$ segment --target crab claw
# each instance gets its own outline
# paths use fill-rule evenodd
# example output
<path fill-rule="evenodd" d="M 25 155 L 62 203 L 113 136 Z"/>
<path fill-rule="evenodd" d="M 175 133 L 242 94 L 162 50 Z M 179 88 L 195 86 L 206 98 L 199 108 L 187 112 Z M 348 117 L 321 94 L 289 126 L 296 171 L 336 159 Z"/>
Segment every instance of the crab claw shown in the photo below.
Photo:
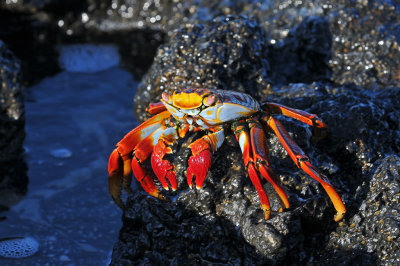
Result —
<path fill-rule="evenodd" d="M 177 191 L 177 184 L 176 175 L 174 170 L 174 166 L 167 160 L 163 158 L 166 153 L 172 153 L 171 148 L 167 146 L 164 142 L 160 140 L 154 147 L 153 152 L 151 156 L 151 162 L 152 168 L 155 174 L 159 180 L 164 189 L 169 190 L 169 186 L 167 180 L 168 179 L 170 185 L 173 191 Z"/>
<path fill-rule="evenodd" d="M 147 170 L 143 168 L 139 161 L 135 158 L 133 158 L 132 163 L 132 168 L 136 178 L 140 183 L 145 191 L 151 196 L 164 200 L 166 199 L 165 197 L 160 194 L 158 189 L 156 186 L 152 177 L 147 171 Z"/>
<path fill-rule="evenodd" d="M 109 176 L 109 191 L 114 201 L 121 209 L 125 209 L 125 206 L 121 198 L 122 187 L 123 173 L 123 161 L 118 152 L 117 149 L 114 149 L 109 158 L 108 168 Z"/>
<path fill-rule="evenodd" d="M 223 128 L 218 128 L 218 130 L 210 134 L 204 136 L 198 139 L 189 145 L 190 150 L 191 148 L 192 155 L 188 161 L 189 166 L 187 172 L 187 181 L 190 188 L 193 188 L 193 176 L 196 176 L 196 188 L 201 189 L 203 185 L 206 176 L 210 168 L 212 159 L 212 152 L 214 152 L 221 146 L 223 142 L 225 137 Z"/>
<path fill-rule="evenodd" d="M 187 172 L 187 181 L 190 188 L 193 188 L 193 176 L 196 176 L 196 188 L 198 189 L 202 188 L 205 178 L 208 172 L 211 165 L 212 156 L 210 150 L 207 149 L 200 152 L 199 154 L 190 156 L 189 161 L 188 160 L 189 166 Z"/>

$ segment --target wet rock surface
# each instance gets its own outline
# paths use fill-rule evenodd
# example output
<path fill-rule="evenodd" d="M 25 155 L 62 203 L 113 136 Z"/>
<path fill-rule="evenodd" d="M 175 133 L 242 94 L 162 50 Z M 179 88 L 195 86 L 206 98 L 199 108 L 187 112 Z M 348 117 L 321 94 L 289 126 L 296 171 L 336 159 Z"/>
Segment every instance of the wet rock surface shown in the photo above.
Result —
<path fill-rule="evenodd" d="M 90 0 L 84 1 L 71 1 L 68 6 L 57 0 L 45 1 L 6 1 L 0 5 L 0 23 L 4 26 L 0 32 L 1 40 L 11 35 L 6 42 L 22 61 L 23 71 L 28 83 L 34 82 L 44 75 L 50 75 L 59 71 L 56 65 L 57 50 L 54 45 L 60 43 L 105 42 L 117 44 L 123 54 L 122 62 L 139 78 L 146 72 L 151 63 L 158 46 L 168 41 L 175 31 L 187 23 L 205 24 L 219 16 L 236 16 L 243 15 L 259 22 L 266 32 L 270 42 L 280 49 L 302 48 L 288 58 L 276 57 L 278 66 L 296 60 L 288 69 L 287 77 L 289 82 L 299 82 L 298 78 L 292 74 L 302 74 L 303 82 L 316 81 L 303 75 L 308 72 L 301 69 L 307 62 L 308 56 L 317 56 L 323 60 L 314 66 L 320 78 L 326 78 L 327 73 L 337 84 L 352 83 L 368 87 L 384 86 L 394 86 L 399 80 L 399 69 L 397 63 L 400 59 L 398 31 L 398 16 L 399 4 L 394 1 L 332 1 L 328 0 L 308 1 L 296 1 L 292 0 L 267 2 L 263 1 L 196 1 L 113 0 L 107 1 Z M 290 42 L 293 29 L 304 23 L 315 30 L 307 29 L 310 36 L 305 35 L 295 43 Z M 320 45 L 313 45 L 314 50 L 307 49 L 309 41 L 318 41 Z M 27 46 L 21 41 L 29 36 L 33 45 Z M 43 67 L 30 76 L 34 65 Z M 326 53 L 332 47 L 332 58 L 326 58 Z M 331 42 L 326 40 L 328 32 L 331 36 Z M 324 22 L 315 24 L 316 18 Z M 306 23 L 311 17 L 314 23 Z M 272 67 L 277 62 L 270 61 Z M 14 27 L 7 27 L 11 22 Z M 329 72 L 325 66 L 328 62 Z M 320 31 L 322 24 L 324 29 Z"/>
<path fill-rule="evenodd" d="M 273 263 L 340 262 L 345 264 L 358 263 L 396 263 L 398 258 L 396 254 L 399 228 L 397 206 L 399 202 L 396 192 L 398 180 L 398 157 L 386 157 L 386 154 L 398 154 L 399 131 L 400 127 L 398 119 L 392 119 L 400 116 L 400 111 L 398 107 L 398 89 L 389 89 L 373 94 L 353 86 L 339 87 L 324 83 L 315 83 L 310 85 L 300 84 L 278 88 L 274 87 L 269 99 L 319 114 L 322 119 L 331 127 L 328 137 L 317 143 L 312 143 L 312 133 L 310 128 L 290 119 L 279 117 L 297 142 L 310 157 L 312 162 L 330 176 L 332 183 L 345 202 L 347 209 L 347 213 L 343 221 L 337 224 L 332 221 L 334 210 L 323 189 L 303 172 L 298 170 L 283 149 L 276 137 L 269 135 L 268 143 L 270 148 L 272 165 L 284 185 L 292 207 L 283 213 L 273 212 L 271 219 L 264 222 L 257 194 L 250 181 L 246 177 L 239 148 L 235 141 L 228 138 L 226 142 L 214 156 L 214 161 L 204 187 L 201 191 L 187 189 L 185 180 L 181 179 L 181 191 L 176 203 L 161 203 L 168 208 L 183 208 L 187 211 L 191 211 L 192 215 L 186 222 L 192 223 L 194 227 L 199 227 L 198 215 L 206 220 L 224 220 L 221 231 L 234 229 L 227 237 L 239 234 L 239 238 L 231 239 L 236 243 L 241 242 L 250 244 L 261 258 L 253 256 L 251 252 L 240 254 L 239 262 L 249 261 L 254 264 L 265 262 Z M 114 248 L 113 262 L 119 265 L 121 256 L 135 263 L 146 259 L 154 252 L 149 250 L 146 256 L 133 256 L 127 246 L 132 245 L 133 235 L 143 233 L 152 236 L 153 227 L 137 227 L 133 226 L 124 231 L 123 238 Z M 270 197 L 274 211 L 279 208 L 279 201 L 268 184 L 264 186 Z M 174 234 L 173 230 L 162 222 L 157 231 L 167 235 Z M 131 208 L 128 213 L 136 212 L 135 217 L 148 214 L 141 209 Z M 175 163 L 179 169 L 188 166 L 176 158 Z M 155 252 L 165 259 L 171 256 L 156 249 Z M 125 226 L 132 224 L 126 212 L 124 218 Z M 220 259 L 227 264 L 232 253 L 226 257 L 222 254 Z M 177 256 L 186 263 L 194 262 L 190 258 Z M 129 204 L 137 204 L 137 199 L 133 197 L 128 199 Z M 217 249 L 227 248 L 225 244 L 219 242 Z M 191 246 L 191 240 L 185 239 L 186 244 Z M 203 253 L 200 258 L 207 260 Z M 374 162 L 382 161 L 380 166 Z M 387 233 L 382 236 L 382 231 Z M 177 157 L 182 155 L 178 152 Z"/>
<path fill-rule="evenodd" d="M 26 174 L 26 167 L 22 156 L 23 152 L 23 143 L 25 136 L 25 111 L 23 99 L 22 89 L 19 82 L 20 78 L 20 62 L 0 39 L 0 211 L 5 209 L 16 203 L 26 193 L 28 180 Z"/>
<path fill-rule="evenodd" d="M 399 263 L 400 259 L 400 251 L 398 247 L 398 243 L 400 235 L 400 211 L 399 207 L 400 195 L 400 157 L 393 155 L 377 161 L 376 166 L 369 177 L 357 189 L 353 201 L 359 203 L 358 212 L 348 220 L 348 226 L 338 228 L 336 232 L 332 233 L 327 247 L 351 251 L 355 251 L 360 254 L 362 252 L 370 254 L 368 260 L 372 263 L 379 262 L 390 265 L 395 265 Z M 330 258 L 323 258 L 333 262 L 337 258 L 337 255 Z M 354 260 L 354 254 L 349 258 Z"/>
<path fill-rule="evenodd" d="M 335 70 L 330 64 L 330 60 L 338 55 L 331 45 L 335 37 L 329 33 L 329 19 L 310 17 L 293 27 L 280 43 L 273 46 L 260 24 L 244 17 L 227 16 L 217 18 L 206 24 L 188 24 L 172 33 L 170 42 L 160 48 L 152 66 L 139 87 L 135 99 L 135 111 L 139 120 L 145 120 L 144 109 L 149 102 L 158 99 L 163 90 L 202 86 L 212 88 L 236 90 L 249 93 L 261 101 L 273 101 L 317 114 L 330 126 L 329 136 L 315 143 L 316 133 L 311 128 L 291 119 L 278 116 L 295 140 L 309 156 L 312 163 L 329 176 L 332 183 L 346 204 L 347 214 L 342 222 L 336 223 L 332 220 L 334 209 L 323 188 L 295 166 L 274 135 L 268 133 L 271 162 L 283 185 L 291 203 L 291 208 L 283 213 L 275 212 L 280 206 L 273 190 L 267 183 L 264 187 L 271 199 L 274 211 L 269 221 L 264 221 L 257 194 L 245 172 L 239 147 L 234 138 L 228 137 L 221 149 L 214 154 L 214 161 L 202 191 L 188 189 L 184 178 L 188 155 L 178 149 L 174 160 L 180 180 L 179 194 L 173 203 L 162 203 L 136 195 L 128 198 L 129 209 L 123 216 L 124 223 L 119 242 L 115 245 L 112 264 L 167 261 L 171 264 L 180 263 L 200 263 L 211 262 L 207 253 L 191 250 L 196 256 L 177 255 L 170 256 L 173 234 L 187 246 L 212 244 L 215 250 L 232 250 L 230 243 L 251 248 L 237 256 L 230 252 L 218 254 L 216 262 L 227 263 L 231 262 L 260 264 L 265 263 L 311 263 L 340 262 L 344 264 L 357 263 L 392 263 L 396 261 L 396 251 L 397 232 L 399 228 L 397 213 L 388 223 L 393 232 L 382 238 L 380 232 L 365 234 L 365 229 L 381 219 L 372 219 L 370 208 L 360 207 L 376 200 L 374 181 L 366 181 L 375 170 L 386 176 L 375 164 L 379 160 L 393 164 L 393 155 L 399 153 L 400 129 L 399 89 L 389 84 L 374 90 L 366 90 L 371 83 L 341 85 L 333 74 Z M 204 224 L 214 224 L 216 220 L 221 227 L 213 227 L 213 234 L 232 238 L 226 242 L 214 242 L 198 233 Z M 381 212 L 389 204 L 398 204 L 398 198 L 394 197 L 377 205 L 375 211 Z M 196 240 L 188 238 L 181 233 L 187 222 L 193 226 L 187 233 Z M 389 179 L 396 183 L 398 179 L 398 172 L 392 170 Z M 363 235 L 365 245 L 351 245 Z M 146 205 L 155 203 L 157 211 L 146 210 Z M 170 218 L 177 221 L 177 227 L 169 226 Z M 180 218 L 182 212 L 190 213 L 184 221 Z M 289 60 L 287 69 L 283 68 L 285 60 Z M 166 215 L 172 209 L 176 212 L 177 218 L 171 213 Z"/>
<path fill-rule="evenodd" d="M 268 77 L 269 63 L 266 56 L 267 46 L 264 30 L 259 24 L 244 17 L 218 17 L 207 25 L 195 24 L 187 24 L 174 33 L 169 44 L 160 48 L 151 68 L 140 85 L 134 101 L 135 113 L 138 120 L 143 121 L 148 115 L 143 111 L 149 103 L 159 100 L 162 91 L 201 86 L 216 89 L 231 89 L 248 93 L 256 97 L 264 90 L 268 88 Z"/>
<path fill-rule="evenodd" d="M 255 252 L 254 247 L 242 240 L 240 234 L 231 234 L 236 228 L 229 221 L 222 217 L 212 217 L 200 216 L 196 213 L 187 209 L 182 203 L 171 204 L 152 199 L 142 194 L 136 194 L 131 197 L 128 206 L 129 210 L 125 214 L 123 220 L 125 226 L 120 232 L 120 240 L 114 247 L 112 264 L 154 264 L 158 263 L 167 264 L 188 264 L 229 263 L 234 264 L 247 263 L 254 261 L 267 262 L 264 258 Z"/>
<path fill-rule="evenodd" d="M 289 58 L 275 57 L 279 62 L 291 64 L 287 69 L 289 82 L 299 82 L 293 74 L 300 72 L 315 75 L 315 70 L 322 79 L 327 74 L 338 84 L 343 84 L 348 82 L 368 87 L 384 86 L 395 86 L 399 79 L 398 75 L 399 71 L 398 64 L 400 56 L 398 25 L 398 16 L 399 4 L 394 1 L 295 1 L 291 0 L 267 2 L 263 1 L 194 1 L 177 2 L 119 0 L 111 1 L 107 4 L 94 0 L 89 2 L 88 14 L 89 20 L 88 25 L 97 28 L 140 28 L 158 30 L 165 32 L 167 36 L 173 36 L 173 32 L 186 23 L 205 24 L 219 16 L 232 16 L 244 15 L 259 22 L 266 31 L 270 40 L 279 49 L 288 49 L 299 48 Z M 320 63 L 316 64 L 313 72 L 308 72 L 303 69 L 310 55 L 320 57 Z M 302 29 L 292 30 L 297 27 L 306 27 L 308 35 L 303 34 L 294 44 L 291 35 L 300 33 Z M 325 57 L 331 49 L 333 53 L 331 58 Z M 302 82 L 316 81 L 314 79 L 302 80 Z M 329 71 L 327 71 L 325 64 L 329 64 Z M 272 67 L 276 62 L 270 61 Z M 325 39 L 331 35 L 331 40 Z M 315 41 L 319 43 L 306 44 Z"/>

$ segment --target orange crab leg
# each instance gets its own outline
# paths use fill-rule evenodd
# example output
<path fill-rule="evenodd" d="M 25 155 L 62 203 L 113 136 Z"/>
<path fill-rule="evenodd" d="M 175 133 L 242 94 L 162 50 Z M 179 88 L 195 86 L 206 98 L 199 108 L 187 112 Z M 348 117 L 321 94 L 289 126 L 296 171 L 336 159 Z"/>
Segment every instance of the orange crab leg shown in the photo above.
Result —
<path fill-rule="evenodd" d="M 309 159 L 305 153 L 301 149 L 292 139 L 279 121 L 270 116 L 266 118 L 268 126 L 273 130 L 289 155 L 296 165 L 321 184 L 327 193 L 331 200 L 337 212 L 334 218 L 335 221 L 340 221 L 343 217 L 346 211 L 346 209 L 340 197 L 330 183 L 326 176 L 319 172 L 309 161 Z"/>
<path fill-rule="evenodd" d="M 281 114 L 298 120 L 309 125 L 314 126 L 317 128 L 322 128 L 326 129 L 328 128 L 317 115 L 306 112 L 305 111 L 292 108 L 282 105 L 275 103 L 267 102 L 262 105 L 261 108 L 266 111 L 270 114 Z"/>
<path fill-rule="evenodd" d="M 149 113 L 153 115 L 153 114 L 157 114 L 159 113 L 167 110 L 165 106 L 162 102 L 159 102 L 155 103 L 150 103 L 148 107 L 145 110 Z"/>
<path fill-rule="evenodd" d="M 191 149 L 192 155 L 189 159 L 188 163 L 189 165 L 187 172 L 187 181 L 190 188 L 193 188 L 193 176 L 196 176 L 196 188 L 200 190 L 203 186 L 204 181 L 207 174 L 211 165 L 212 159 L 212 152 L 215 152 L 223 143 L 225 137 L 223 129 L 224 128 L 215 128 L 217 131 L 204 136 L 190 144 L 189 147 Z"/>
<path fill-rule="evenodd" d="M 158 188 L 157 188 L 151 175 L 142 165 L 142 164 L 150 155 L 153 151 L 153 147 L 157 142 L 160 136 L 165 129 L 166 128 L 162 127 L 153 132 L 153 133 L 138 143 L 134 150 L 133 154 L 132 163 L 132 169 L 134 174 L 136 178 L 140 183 L 145 191 L 150 195 L 157 198 L 165 199 L 159 192 Z"/>
<path fill-rule="evenodd" d="M 264 131 L 259 121 L 252 119 L 248 119 L 247 121 L 249 124 L 250 130 L 251 146 L 253 154 L 253 161 L 256 162 L 256 168 L 267 181 L 272 185 L 279 197 L 281 201 L 283 208 L 279 209 L 280 213 L 284 209 L 288 209 L 290 205 L 286 194 L 284 190 L 280 186 L 278 182 L 276 177 L 273 172 L 268 161 L 268 151 L 267 142 Z"/>
<path fill-rule="evenodd" d="M 244 163 L 247 170 L 250 178 L 253 184 L 254 185 L 259 196 L 260 202 L 264 211 L 264 217 L 267 221 L 270 217 L 270 209 L 271 209 L 268 197 L 261 183 L 261 181 L 256 171 L 252 157 L 252 149 L 250 143 L 250 139 L 245 124 L 242 122 L 237 122 L 232 125 L 234 133 L 235 131 L 235 136 L 241 148 L 243 156 Z"/>
<path fill-rule="evenodd" d="M 128 193 L 131 191 L 130 187 L 132 172 L 132 167 L 131 163 L 132 159 L 132 152 L 137 144 L 163 125 L 165 119 L 171 116 L 169 112 L 165 111 L 149 119 L 131 131 L 117 144 L 117 148 L 113 150 L 110 156 L 108 165 L 109 179 L 109 193 L 119 207 L 124 208 L 124 205 L 120 197 L 122 188 L 122 184 Z"/>
<path fill-rule="evenodd" d="M 130 157 L 133 150 L 136 145 L 142 140 L 162 125 L 164 120 L 171 116 L 168 111 L 164 111 L 152 117 L 125 135 L 123 139 L 119 143 L 118 141 L 117 147 L 118 151 L 122 158 L 126 157 Z"/>
<path fill-rule="evenodd" d="M 176 174 L 174 170 L 174 167 L 169 160 L 168 160 L 163 157 L 167 154 L 171 154 L 172 152 L 171 146 L 175 143 L 178 138 L 177 127 L 168 127 L 160 137 L 157 144 L 154 147 L 153 152 L 151 158 L 151 162 L 152 168 L 155 174 L 159 180 L 164 189 L 169 190 L 169 183 L 173 191 L 177 190 L 177 185 Z M 168 185 L 167 178 L 169 182 Z"/>
<path fill-rule="evenodd" d="M 149 135 L 164 124 L 164 120 L 170 116 L 170 112 L 165 111 L 149 119 L 134 129 L 125 136 L 117 145 L 118 154 L 119 153 L 123 160 L 123 185 L 126 190 L 130 193 L 130 188 L 132 172 L 131 164 L 132 156 L 132 152 L 134 148 L 138 143 Z"/>

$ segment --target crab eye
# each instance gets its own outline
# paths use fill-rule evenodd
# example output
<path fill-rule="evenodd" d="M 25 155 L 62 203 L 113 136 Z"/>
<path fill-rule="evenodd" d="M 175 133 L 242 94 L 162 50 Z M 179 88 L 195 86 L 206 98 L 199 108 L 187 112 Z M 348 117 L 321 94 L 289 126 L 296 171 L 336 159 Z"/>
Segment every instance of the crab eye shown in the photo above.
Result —
<path fill-rule="evenodd" d="M 216 97 L 213 93 L 212 95 L 210 95 L 204 98 L 206 99 L 203 100 L 203 104 L 208 105 L 206 106 L 210 106 L 213 105 L 216 101 Z"/>
<path fill-rule="evenodd" d="M 162 99 L 166 102 L 170 102 L 169 99 L 169 97 L 167 93 L 163 92 L 161 96 L 162 96 Z"/>

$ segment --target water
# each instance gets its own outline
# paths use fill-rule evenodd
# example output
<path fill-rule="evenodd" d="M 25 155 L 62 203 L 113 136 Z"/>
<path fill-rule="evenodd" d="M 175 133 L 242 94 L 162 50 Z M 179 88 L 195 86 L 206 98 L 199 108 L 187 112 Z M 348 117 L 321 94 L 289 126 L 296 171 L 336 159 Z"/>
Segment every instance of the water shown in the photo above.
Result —
<path fill-rule="evenodd" d="M 59 61 L 61 68 L 67 71 L 72 72 L 88 73 L 93 72 L 99 72 L 118 65 L 120 60 L 117 48 L 113 46 L 109 45 L 92 45 L 88 44 L 84 45 L 74 44 L 76 45 L 71 45 L 63 46 L 59 47 L 60 56 Z"/>
<path fill-rule="evenodd" d="M 99 72 L 64 72 L 44 80 L 39 84 L 29 89 L 29 93 L 26 97 L 26 138 L 25 142 L 26 152 L 25 157 L 28 165 L 29 187 L 27 195 L 7 212 L 1 214 L 7 218 L 0 222 L 0 238 L 29 236 L 39 242 L 39 251 L 33 256 L 22 259 L 5 259 L 0 257 L 0 265 L 105 265 L 109 260 L 112 248 L 118 237 L 118 232 L 121 227 L 121 212 L 112 201 L 108 193 L 107 167 L 108 157 L 114 146 L 126 133 L 137 125 L 132 112 L 132 100 L 137 84 L 129 73 L 120 67 L 116 66 Z"/>

